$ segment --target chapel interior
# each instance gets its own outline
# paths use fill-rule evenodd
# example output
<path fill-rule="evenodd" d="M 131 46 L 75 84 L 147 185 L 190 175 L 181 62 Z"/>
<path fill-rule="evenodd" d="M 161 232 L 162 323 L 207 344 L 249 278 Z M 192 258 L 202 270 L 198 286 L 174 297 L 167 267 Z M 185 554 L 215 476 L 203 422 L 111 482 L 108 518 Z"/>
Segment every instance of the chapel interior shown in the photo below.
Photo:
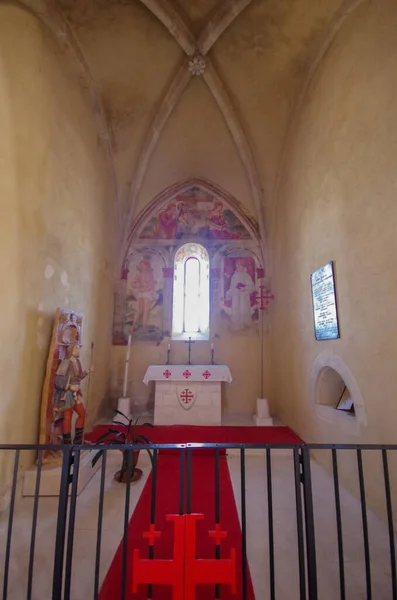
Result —
<path fill-rule="evenodd" d="M 1 275 L 0 316 L 0 446 L 0 576 L 5 600 L 64 598 L 51 588 L 59 493 L 39 496 L 38 539 L 49 541 L 46 552 L 36 544 L 32 594 L 26 595 L 38 449 L 21 450 L 16 468 L 11 445 L 54 443 L 55 438 L 42 432 L 48 424 L 49 393 L 60 359 L 73 356 L 69 339 L 53 367 L 54 323 L 61 313 L 78 320 L 77 354 L 86 377 L 81 386 L 85 414 L 56 438 L 66 444 L 96 441 L 120 406 L 131 418 L 155 424 L 148 437 L 171 426 L 169 437 L 152 438 L 160 443 L 200 442 L 273 443 L 278 428 L 300 444 L 357 445 L 362 451 L 338 450 L 347 598 L 397 599 L 394 541 L 397 524 L 397 448 L 382 452 L 382 446 L 397 444 L 397 266 L 397 3 L 390 0 L 0 0 L 0 271 Z M 333 453 L 313 448 L 310 455 L 316 532 L 318 592 L 308 582 L 304 596 L 299 577 L 293 450 L 272 450 L 272 468 L 275 545 L 275 580 L 269 584 L 269 526 L 266 450 L 245 451 L 246 498 L 241 490 L 241 456 L 237 447 L 227 452 L 228 476 L 240 525 L 246 510 L 248 592 L 229 598 L 336 600 L 340 595 Z M 92 471 L 78 497 L 70 600 L 117 600 L 119 592 L 105 592 L 123 533 L 125 486 L 112 478 L 121 458 L 110 452 L 106 472 L 99 591 L 93 588 L 101 469 Z M 336 331 L 327 339 L 318 336 L 314 276 L 324 268 L 332 269 Z M 153 464 L 144 452 L 140 453 L 141 480 L 131 484 L 129 518 L 142 502 Z M 205 439 L 183 426 L 219 427 Z M 232 437 L 239 430 L 252 428 L 254 438 Z M 30 472 L 32 494 L 23 493 Z M 12 542 L 7 571 L 6 539 Z M 265 412 L 259 415 L 258 400 L 265 399 Z M 125 600 L 144 597 L 128 591 Z M 13 506 L 13 533 L 8 529 Z M 217 384 L 207 380 L 219 373 Z"/>

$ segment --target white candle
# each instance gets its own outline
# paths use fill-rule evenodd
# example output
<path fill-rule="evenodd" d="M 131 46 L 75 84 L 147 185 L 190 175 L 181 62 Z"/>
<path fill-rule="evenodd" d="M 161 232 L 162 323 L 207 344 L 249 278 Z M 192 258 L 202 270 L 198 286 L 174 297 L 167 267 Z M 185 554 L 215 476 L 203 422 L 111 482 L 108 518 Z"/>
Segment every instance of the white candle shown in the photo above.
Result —
<path fill-rule="evenodd" d="M 130 357 L 130 352 L 132 336 L 131 333 L 128 337 L 127 351 L 126 362 L 128 362 Z"/>
<path fill-rule="evenodd" d="M 168 350 L 170 350 L 170 344 L 168 342 Z"/>
<path fill-rule="evenodd" d="M 123 390 L 123 396 L 125 399 L 127 391 L 127 386 L 128 372 L 130 355 L 131 343 L 132 335 L 131 337 L 131 333 L 128 337 L 128 345 L 126 358 L 125 365 L 124 381 Z"/>
<path fill-rule="evenodd" d="M 214 343 L 211 343 L 211 350 L 215 349 L 214 348 Z"/>

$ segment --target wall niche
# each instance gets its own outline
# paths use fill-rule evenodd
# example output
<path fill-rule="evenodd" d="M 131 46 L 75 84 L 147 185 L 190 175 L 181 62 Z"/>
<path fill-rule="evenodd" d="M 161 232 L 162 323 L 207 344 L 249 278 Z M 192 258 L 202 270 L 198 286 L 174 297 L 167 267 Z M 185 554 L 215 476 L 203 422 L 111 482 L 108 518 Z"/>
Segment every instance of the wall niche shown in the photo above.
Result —
<path fill-rule="evenodd" d="M 355 412 L 353 398 L 351 392 L 346 383 L 339 373 L 334 369 L 330 367 L 324 367 L 319 374 L 317 384 L 316 403 L 328 407 L 345 412 L 347 414 L 354 416 Z"/>

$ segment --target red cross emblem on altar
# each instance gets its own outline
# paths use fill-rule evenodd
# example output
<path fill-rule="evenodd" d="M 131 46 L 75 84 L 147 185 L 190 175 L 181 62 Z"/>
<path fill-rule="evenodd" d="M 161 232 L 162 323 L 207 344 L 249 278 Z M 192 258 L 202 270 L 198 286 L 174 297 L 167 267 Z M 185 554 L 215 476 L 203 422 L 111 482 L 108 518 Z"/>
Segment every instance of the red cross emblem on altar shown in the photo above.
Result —
<path fill-rule="evenodd" d="M 193 393 L 190 389 L 184 388 L 182 391 L 178 390 L 178 398 L 181 405 L 184 409 L 186 409 L 190 408 L 193 404 L 195 400 L 195 393 Z"/>
<path fill-rule="evenodd" d="M 207 369 L 204 373 L 203 371 L 203 374 L 202 374 L 205 379 L 208 380 L 208 379 L 211 375 L 211 374 Z"/>
<path fill-rule="evenodd" d="M 204 519 L 204 514 L 189 514 L 187 515 L 167 515 L 167 521 L 174 521 L 174 536 L 173 559 L 144 559 L 139 557 L 139 550 L 135 549 L 133 557 L 133 581 L 132 592 L 137 593 L 139 584 L 156 584 L 172 586 L 172 600 L 195 600 L 197 585 L 220 584 L 231 585 L 231 593 L 236 593 L 236 549 L 231 549 L 229 558 L 215 559 L 197 559 L 196 554 L 196 522 Z M 227 537 L 227 532 L 221 531 L 220 524 L 216 524 L 215 531 L 209 532 L 209 536 L 213 538 L 216 545 L 220 545 L 221 539 Z M 156 538 L 161 536 L 161 532 L 156 532 L 153 523 L 148 531 L 142 536 L 148 538 L 150 546 L 154 546 Z"/>
<path fill-rule="evenodd" d="M 171 372 L 167 369 L 163 372 L 164 377 L 167 379 L 171 376 Z"/>
<path fill-rule="evenodd" d="M 183 372 L 183 376 L 187 379 L 191 376 L 191 372 L 188 370 L 186 370 Z"/>

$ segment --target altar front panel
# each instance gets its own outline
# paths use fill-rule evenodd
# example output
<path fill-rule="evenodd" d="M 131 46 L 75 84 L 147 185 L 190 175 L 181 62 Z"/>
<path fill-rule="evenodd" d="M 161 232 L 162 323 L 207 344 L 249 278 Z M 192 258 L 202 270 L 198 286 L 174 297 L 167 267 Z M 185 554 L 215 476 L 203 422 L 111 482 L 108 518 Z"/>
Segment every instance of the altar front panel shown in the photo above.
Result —
<path fill-rule="evenodd" d="M 154 425 L 221 425 L 221 382 L 211 381 L 195 382 L 155 381 L 155 388 Z"/>

